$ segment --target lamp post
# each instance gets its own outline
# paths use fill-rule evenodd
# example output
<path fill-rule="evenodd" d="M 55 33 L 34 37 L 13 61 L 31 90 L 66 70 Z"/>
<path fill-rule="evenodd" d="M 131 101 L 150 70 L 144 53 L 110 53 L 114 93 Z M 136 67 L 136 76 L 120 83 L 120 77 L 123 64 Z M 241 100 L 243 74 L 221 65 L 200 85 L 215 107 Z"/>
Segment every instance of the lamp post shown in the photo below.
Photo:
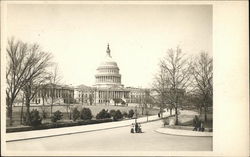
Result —
<path fill-rule="evenodd" d="M 71 100 L 71 90 L 70 92 L 71 88 L 69 86 L 68 91 L 68 99 L 69 113 L 69 118 L 71 121 L 71 106 L 70 108 Z M 72 84 L 69 85 L 72 86 Z"/>
<path fill-rule="evenodd" d="M 149 113 L 148 108 L 146 108 L 147 121 L 148 123 L 148 117 Z"/>
<path fill-rule="evenodd" d="M 135 108 L 135 123 L 137 123 L 137 105 Z"/>
<path fill-rule="evenodd" d="M 69 111 L 70 112 L 70 92 L 68 88 L 67 94 L 68 98 L 68 103 L 67 101 L 68 105 L 67 104 L 68 107 L 67 108 Z M 70 116 L 71 113 L 69 113 L 69 119 L 71 119 L 71 114 Z"/>

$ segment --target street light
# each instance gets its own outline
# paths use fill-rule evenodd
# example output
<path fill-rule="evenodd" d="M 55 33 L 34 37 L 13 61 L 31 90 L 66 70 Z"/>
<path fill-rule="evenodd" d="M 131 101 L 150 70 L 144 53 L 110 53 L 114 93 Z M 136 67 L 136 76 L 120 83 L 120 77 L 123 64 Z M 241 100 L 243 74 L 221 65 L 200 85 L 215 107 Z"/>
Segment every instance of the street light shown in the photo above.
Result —
<path fill-rule="evenodd" d="M 69 87 L 67 93 L 68 98 L 68 102 L 67 102 L 68 104 L 67 107 L 68 105 L 67 109 L 69 109 L 69 113 L 70 111 L 70 94 Z M 69 115 L 69 119 L 71 119 L 71 114 L 70 112 Z"/>
<path fill-rule="evenodd" d="M 69 106 L 68 104 L 69 108 L 68 106 L 69 110 L 69 113 L 70 111 L 69 116 L 70 121 L 72 117 L 71 113 L 71 109 L 70 105 L 71 95 L 70 90 L 71 90 L 70 86 L 72 86 L 72 85 L 71 83 L 69 87 L 68 90 L 68 102 Z"/>
<path fill-rule="evenodd" d="M 146 108 L 147 121 L 148 123 L 148 117 L 149 113 L 148 108 Z"/>
<path fill-rule="evenodd" d="M 135 108 L 135 125 L 137 122 L 137 105 Z"/>

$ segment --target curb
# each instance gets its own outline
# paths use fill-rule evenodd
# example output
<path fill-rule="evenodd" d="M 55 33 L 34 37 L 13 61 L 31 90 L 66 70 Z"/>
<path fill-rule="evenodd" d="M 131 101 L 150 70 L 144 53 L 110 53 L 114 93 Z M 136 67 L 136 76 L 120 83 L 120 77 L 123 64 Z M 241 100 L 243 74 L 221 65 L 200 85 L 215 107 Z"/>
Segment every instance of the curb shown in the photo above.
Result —
<path fill-rule="evenodd" d="M 211 132 L 198 132 L 186 130 L 174 129 L 164 128 L 160 128 L 156 130 L 153 130 L 158 133 L 177 136 L 182 136 L 197 137 L 213 137 L 213 133 Z"/>
<path fill-rule="evenodd" d="M 74 132 L 64 133 L 52 135 L 43 136 L 35 137 L 25 138 L 21 139 L 20 137 L 20 139 L 6 140 L 6 142 L 10 142 L 21 141 L 35 139 L 43 138 L 52 137 L 61 136 L 75 134 L 90 132 L 105 130 L 118 128 L 130 126 L 131 125 L 125 125 L 123 126 L 119 126 L 115 127 L 105 128 L 99 129 L 89 130 Z"/>

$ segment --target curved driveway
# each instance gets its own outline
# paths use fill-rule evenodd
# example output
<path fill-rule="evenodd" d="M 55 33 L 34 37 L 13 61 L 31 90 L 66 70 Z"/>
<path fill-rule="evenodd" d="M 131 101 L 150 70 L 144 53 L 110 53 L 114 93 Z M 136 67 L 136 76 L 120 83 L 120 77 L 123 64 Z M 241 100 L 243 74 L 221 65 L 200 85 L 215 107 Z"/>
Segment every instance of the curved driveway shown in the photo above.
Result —
<path fill-rule="evenodd" d="M 61 151 L 59 152 L 68 151 L 131 151 L 195 151 L 212 151 L 212 137 L 195 137 L 177 136 L 161 134 L 154 131 L 162 126 L 162 122 L 160 121 L 151 122 L 142 124 L 142 129 L 144 133 L 138 134 L 130 134 L 130 127 L 124 127 L 90 132 L 80 133 L 68 135 L 59 136 L 44 138 L 32 139 L 28 140 L 20 141 L 7 142 L 7 150 L 16 151 L 26 151 L 30 152 L 35 151 Z"/>

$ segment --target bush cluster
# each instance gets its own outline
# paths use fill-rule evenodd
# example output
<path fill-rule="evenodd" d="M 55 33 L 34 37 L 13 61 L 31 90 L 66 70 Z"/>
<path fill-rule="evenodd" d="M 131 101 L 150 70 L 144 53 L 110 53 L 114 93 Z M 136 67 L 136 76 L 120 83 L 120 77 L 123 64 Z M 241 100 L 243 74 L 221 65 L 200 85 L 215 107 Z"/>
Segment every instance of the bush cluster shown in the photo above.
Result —
<path fill-rule="evenodd" d="M 125 105 L 126 103 L 123 99 L 121 103 L 123 105 Z"/>
<path fill-rule="evenodd" d="M 80 118 L 80 111 L 75 107 L 73 110 L 72 115 L 73 113 L 73 121 L 75 121 Z"/>
<path fill-rule="evenodd" d="M 111 118 L 111 116 L 109 112 L 108 111 L 108 110 L 103 109 L 96 115 L 96 119 L 102 119 Z"/>
<path fill-rule="evenodd" d="M 115 121 L 119 120 L 123 118 L 123 116 L 120 110 L 116 110 L 113 116 L 112 116 L 114 121 Z"/>
<path fill-rule="evenodd" d="M 98 120 L 88 120 L 72 122 L 66 122 L 50 123 L 42 124 L 36 127 L 29 126 L 25 127 L 19 127 L 11 128 L 7 128 L 6 132 L 8 133 L 13 132 L 27 131 L 34 130 L 40 130 L 44 129 L 57 128 L 73 126 L 85 125 L 92 124 L 96 124 L 101 123 L 110 122 L 113 120 L 111 119 L 102 119 Z"/>
<path fill-rule="evenodd" d="M 129 110 L 128 117 L 128 118 L 132 118 L 134 114 L 134 112 L 133 109 Z"/>
<path fill-rule="evenodd" d="M 42 121 L 42 117 L 39 115 L 39 111 L 37 109 L 33 109 L 29 114 L 27 113 L 25 114 L 23 118 L 24 120 L 25 125 L 36 126 L 37 126 L 41 125 Z"/>
<path fill-rule="evenodd" d="M 196 128 L 200 127 L 201 123 L 201 121 L 197 115 L 195 115 L 195 117 L 193 119 L 193 123 L 192 123 L 195 128 Z"/>
<path fill-rule="evenodd" d="M 117 111 L 113 110 L 109 110 L 111 111 L 109 112 L 114 121 L 115 121 L 119 120 L 123 118 L 123 116 L 120 110 L 115 110 Z"/>
<path fill-rule="evenodd" d="M 162 119 L 164 126 L 167 125 L 169 125 L 169 118 L 167 117 L 168 118 L 164 118 Z"/>
<path fill-rule="evenodd" d="M 61 111 L 57 110 L 58 111 L 54 112 L 52 117 L 51 118 L 52 123 L 53 122 L 57 122 L 57 121 L 62 119 L 63 117 L 63 115 Z"/>
<path fill-rule="evenodd" d="M 127 113 L 128 112 L 123 112 L 123 113 L 119 110 L 112 110 L 108 111 L 108 110 L 103 109 L 96 115 L 96 119 L 107 119 L 111 118 L 115 121 L 122 119 L 124 117 L 132 118 L 134 114 L 134 112 L 132 109 Z M 80 118 L 80 119 L 85 120 L 91 120 L 93 117 L 91 110 L 88 108 L 84 108 L 80 111 L 76 108 L 74 108 L 72 112 L 73 120 L 74 121 L 75 121 Z M 32 110 L 29 115 L 30 118 L 28 118 L 27 119 L 28 115 L 24 116 L 24 120 L 27 126 L 28 125 L 33 126 L 37 126 L 41 125 L 42 119 L 43 118 L 39 115 L 39 111 L 36 110 Z M 55 111 L 51 117 L 51 121 L 54 123 L 63 118 L 63 115 L 61 111 L 57 110 L 56 113 Z M 42 115 L 43 117 L 47 117 L 47 113 L 43 110 Z M 52 124 L 55 125 L 57 124 Z"/>
<path fill-rule="evenodd" d="M 122 114 L 123 114 L 123 117 L 127 118 L 128 117 L 128 113 L 124 111 Z"/>
<path fill-rule="evenodd" d="M 44 118 L 44 119 L 48 117 L 48 114 L 47 113 L 43 108 L 42 113 L 42 118 Z"/>
<path fill-rule="evenodd" d="M 119 120 L 123 118 L 123 115 L 120 110 L 115 110 L 113 109 L 109 111 L 104 109 L 103 109 L 96 115 L 96 119 L 104 119 L 113 117 L 111 118 L 115 121 Z"/>
<path fill-rule="evenodd" d="M 93 116 L 91 110 L 88 108 L 83 108 L 80 113 L 80 118 L 83 120 L 91 120 Z"/>
<path fill-rule="evenodd" d="M 109 111 L 110 116 L 113 117 L 115 116 L 116 112 L 117 111 L 113 109 Z"/>

